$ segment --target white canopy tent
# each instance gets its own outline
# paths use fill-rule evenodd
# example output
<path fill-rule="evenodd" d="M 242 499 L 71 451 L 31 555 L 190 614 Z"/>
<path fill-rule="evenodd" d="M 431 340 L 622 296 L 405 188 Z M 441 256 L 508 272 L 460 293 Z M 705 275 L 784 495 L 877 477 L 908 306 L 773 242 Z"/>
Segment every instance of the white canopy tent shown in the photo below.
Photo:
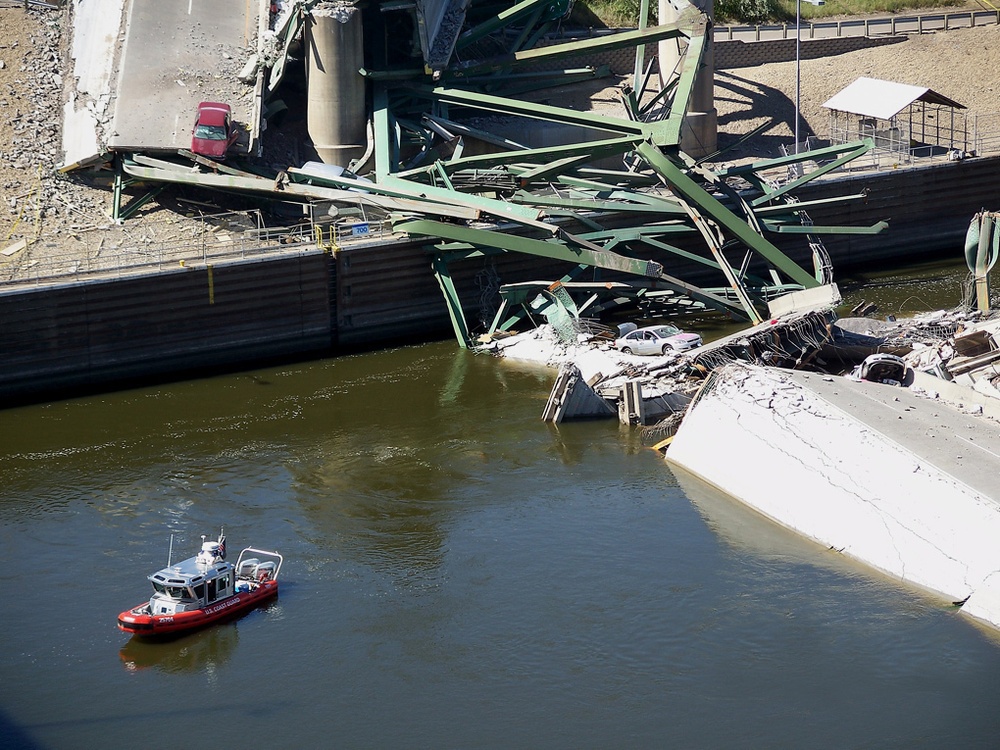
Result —
<path fill-rule="evenodd" d="M 863 138 L 873 138 L 877 149 L 903 152 L 913 155 L 930 155 L 940 150 L 966 152 L 968 148 L 968 135 L 963 105 L 928 88 L 870 78 L 861 77 L 825 102 L 823 106 L 830 110 L 830 138 L 832 143 L 844 143 Z"/>

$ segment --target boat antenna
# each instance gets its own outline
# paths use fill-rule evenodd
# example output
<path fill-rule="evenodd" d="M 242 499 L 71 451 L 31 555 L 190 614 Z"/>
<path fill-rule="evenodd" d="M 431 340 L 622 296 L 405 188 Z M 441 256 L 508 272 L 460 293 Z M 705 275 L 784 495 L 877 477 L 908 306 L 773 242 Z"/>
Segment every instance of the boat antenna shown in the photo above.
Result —
<path fill-rule="evenodd" d="M 168 552 L 168 556 L 167 567 L 170 567 L 171 563 L 172 556 L 173 534 L 171 532 Z"/>

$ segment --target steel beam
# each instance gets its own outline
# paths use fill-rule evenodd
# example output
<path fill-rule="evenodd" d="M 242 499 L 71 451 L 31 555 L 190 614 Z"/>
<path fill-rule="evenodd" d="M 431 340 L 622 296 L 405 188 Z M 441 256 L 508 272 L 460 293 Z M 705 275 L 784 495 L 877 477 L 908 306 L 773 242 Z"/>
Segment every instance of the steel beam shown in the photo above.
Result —
<path fill-rule="evenodd" d="M 759 218 L 772 217 L 776 215 L 789 215 L 814 208 L 829 206 L 833 204 L 857 200 L 865 200 L 868 194 L 862 193 L 846 195 L 806 201 L 801 201 L 754 207 L 753 212 Z"/>
<path fill-rule="evenodd" d="M 759 254 L 793 281 L 807 288 L 819 287 L 819 283 L 814 277 L 792 261 L 777 248 L 751 229 L 746 220 L 738 216 L 724 206 L 688 175 L 662 154 L 656 147 L 649 143 L 644 143 L 637 146 L 637 151 L 666 182 L 670 187 L 683 196 L 743 243 L 749 249 Z"/>
<path fill-rule="evenodd" d="M 530 16 L 538 11 L 544 11 L 554 4 L 549 0 L 524 0 L 500 12 L 461 34 L 457 40 L 455 49 L 460 50 L 490 34 Z"/>
<path fill-rule="evenodd" d="M 805 152 L 758 161 L 743 165 L 730 167 L 714 172 L 720 178 L 737 176 L 746 177 L 767 170 L 781 167 L 785 167 L 808 161 L 815 161 L 831 157 L 836 157 L 846 153 L 853 153 L 855 158 L 865 153 L 875 145 L 871 138 L 843 144 L 837 144 Z"/>
<path fill-rule="evenodd" d="M 432 269 L 442 291 L 457 340 L 462 348 L 470 348 L 472 342 L 459 297 L 450 274 L 446 260 L 440 255 L 434 255 L 432 262 Z"/>
<path fill-rule="evenodd" d="M 644 136 L 649 126 L 624 119 L 521 100 L 511 99 L 450 87 L 415 87 L 409 92 L 414 96 L 431 99 L 436 102 L 473 108 L 508 115 L 514 115 L 618 133 L 622 135 Z"/>
<path fill-rule="evenodd" d="M 770 201 L 785 194 L 793 191 L 819 177 L 835 170 L 864 154 L 871 148 L 867 145 L 862 145 L 851 151 L 794 180 L 788 182 L 776 189 L 771 189 L 764 195 L 752 201 L 751 205 L 756 206 Z"/>
<path fill-rule="evenodd" d="M 519 204 L 557 208 L 576 211 L 603 211 L 627 214 L 631 213 L 661 215 L 665 211 L 659 206 L 637 202 L 606 200 L 600 200 L 594 197 L 581 196 L 576 198 L 563 198 L 548 196 L 537 196 L 520 191 L 513 197 Z"/>
<path fill-rule="evenodd" d="M 682 18 L 688 37 L 688 44 L 668 117 L 652 130 L 653 141 L 657 146 L 678 147 L 681 141 L 681 133 L 688 109 L 688 105 L 694 89 L 697 77 L 702 66 L 702 57 L 705 51 L 705 38 L 708 31 L 707 18 L 696 10 L 692 15 L 690 9 L 694 6 L 689 6 L 688 10 L 682 13 Z M 684 23 L 688 18 L 692 19 L 688 23 Z"/>
<path fill-rule="evenodd" d="M 396 223 L 395 229 L 412 235 L 441 238 L 469 245 L 475 248 L 492 248 L 566 261 L 643 277 L 650 288 L 672 289 L 704 302 L 708 306 L 743 317 L 749 314 L 743 305 L 710 293 L 698 287 L 664 273 L 660 263 L 627 257 L 599 248 L 581 237 L 560 233 L 574 246 L 555 240 L 540 240 L 500 231 L 492 231 L 420 219 Z"/>
<path fill-rule="evenodd" d="M 888 227 L 888 222 L 880 221 L 870 226 L 836 226 L 804 225 L 800 223 L 791 223 L 787 224 L 775 221 L 764 220 L 763 224 L 764 228 L 771 232 L 784 234 L 835 235 L 871 235 L 878 234 Z"/>
<path fill-rule="evenodd" d="M 445 74 L 448 79 L 489 71 L 535 64 L 564 58 L 589 56 L 599 52 L 633 47 L 639 44 L 653 43 L 665 39 L 684 37 L 686 32 L 677 25 L 661 25 L 642 30 L 636 30 L 521 51 L 488 59 L 471 60 L 451 66 Z"/>
<path fill-rule="evenodd" d="M 376 84 L 373 88 L 373 111 L 372 115 L 375 164 L 375 178 L 377 182 L 393 171 L 398 163 L 398 148 L 396 135 L 389 105 L 388 91 L 382 86 Z"/>
<path fill-rule="evenodd" d="M 479 167 L 499 167 L 511 164 L 547 162 L 553 159 L 559 159 L 585 155 L 592 159 L 604 156 L 624 153 L 632 149 L 643 136 L 632 136 L 543 148 L 512 151 L 457 158 L 444 162 L 445 168 L 451 173 L 463 169 L 473 169 Z M 396 175 L 408 178 L 433 171 L 431 166 L 401 171 Z"/>

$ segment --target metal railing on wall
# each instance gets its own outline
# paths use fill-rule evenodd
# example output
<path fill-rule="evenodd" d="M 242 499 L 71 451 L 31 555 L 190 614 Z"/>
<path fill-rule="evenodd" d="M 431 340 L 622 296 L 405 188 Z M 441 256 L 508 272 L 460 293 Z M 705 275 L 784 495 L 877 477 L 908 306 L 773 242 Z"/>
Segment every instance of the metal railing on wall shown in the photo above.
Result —
<path fill-rule="evenodd" d="M 88 280 L 114 278 L 199 268 L 232 261 L 258 260 L 322 250 L 333 253 L 342 248 L 383 243 L 394 235 L 388 221 L 310 222 L 292 226 L 265 227 L 257 211 L 199 216 L 188 229 L 192 236 L 159 241 L 125 238 L 116 245 L 103 240 L 85 254 L 49 252 L 55 243 L 32 243 L 17 259 L 0 265 L 0 291 L 23 286 L 80 282 Z"/>
<path fill-rule="evenodd" d="M 977 155 L 1000 152 L 1000 112 L 990 114 L 973 114 L 969 116 L 970 121 L 969 128 L 974 150 Z"/>
<path fill-rule="evenodd" d="M 963 10 L 951 12 L 930 13 L 911 16 L 894 16 L 823 21 L 802 21 L 799 26 L 803 39 L 857 36 L 873 36 L 926 33 L 1000 24 L 1000 10 Z M 796 24 L 715 26 L 712 36 L 715 42 L 734 41 L 755 42 L 795 38 Z"/>
<path fill-rule="evenodd" d="M 912 144 L 906 131 L 895 128 L 875 131 L 852 124 L 837 124 L 836 120 L 831 121 L 829 140 L 810 136 L 800 144 L 800 152 L 806 152 L 824 147 L 834 143 L 846 143 L 868 138 L 873 139 L 874 147 L 865 154 L 834 170 L 831 175 L 844 172 L 891 171 L 906 167 L 926 165 L 1000 153 L 1000 113 L 982 115 L 969 114 L 961 132 L 962 139 L 948 144 Z M 772 175 L 777 181 L 793 180 L 824 165 L 808 160 L 786 170 L 786 175 L 775 169 Z M 794 152 L 794 144 L 780 147 L 786 156 Z"/>

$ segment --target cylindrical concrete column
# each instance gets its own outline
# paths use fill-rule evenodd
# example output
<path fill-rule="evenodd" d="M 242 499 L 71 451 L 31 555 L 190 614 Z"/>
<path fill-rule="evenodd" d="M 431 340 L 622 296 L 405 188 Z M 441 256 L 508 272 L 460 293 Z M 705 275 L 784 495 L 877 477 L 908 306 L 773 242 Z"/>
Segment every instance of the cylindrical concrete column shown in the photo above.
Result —
<path fill-rule="evenodd" d="M 305 23 L 307 94 L 307 128 L 319 158 L 325 163 L 348 167 L 352 159 L 359 157 L 365 152 L 366 114 L 365 82 L 358 70 L 363 67 L 362 13 L 352 5 L 344 3 L 323 2 L 313 8 Z"/>
<path fill-rule="evenodd" d="M 717 148 L 718 121 L 714 101 L 714 45 L 710 27 L 705 43 L 705 49 L 702 59 L 703 66 L 696 78 L 681 135 L 680 147 L 683 152 L 696 159 L 714 152 Z M 676 38 L 658 42 L 658 60 L 661 86 L 668 82 L 674 73 L 681 56 Z M 675 23 L 679 14 L 669 0 L 659 0 L 658 15 L 660 25 Z M 691 0 L 711 21 L 714 17 L 714 0 Z"/>

